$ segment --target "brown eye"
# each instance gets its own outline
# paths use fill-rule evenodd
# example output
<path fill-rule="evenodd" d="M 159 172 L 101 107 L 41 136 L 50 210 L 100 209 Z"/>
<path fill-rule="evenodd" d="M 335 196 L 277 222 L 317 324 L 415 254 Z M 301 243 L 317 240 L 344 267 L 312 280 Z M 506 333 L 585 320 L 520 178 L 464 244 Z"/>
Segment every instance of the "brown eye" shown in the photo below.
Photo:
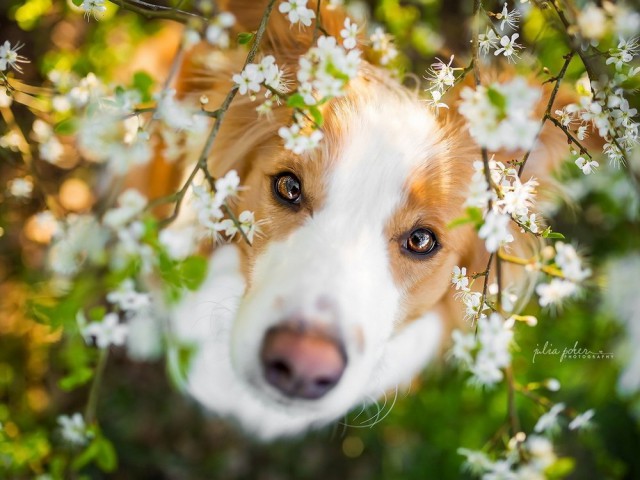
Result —
<path fill-rule="evenodd" d="M 300 203 L 302 196 L 302 189 L 300 180 L 293 174 L 289 172 L 284 172 L 274 177 L 273 188 L 274 192 L 278 199 L 286 203 L 296 205 Z"/>
<path fill-rule="evenodd" d="M 406 239 L 405 243 L 403 246 L 406 250 L 414 254 L 421 255 L 426 255 L 433 252 L 436 248 L 438 244 L 435 234 L 431 230 L 424 228 L 417 228 L 410 233 Z"/>

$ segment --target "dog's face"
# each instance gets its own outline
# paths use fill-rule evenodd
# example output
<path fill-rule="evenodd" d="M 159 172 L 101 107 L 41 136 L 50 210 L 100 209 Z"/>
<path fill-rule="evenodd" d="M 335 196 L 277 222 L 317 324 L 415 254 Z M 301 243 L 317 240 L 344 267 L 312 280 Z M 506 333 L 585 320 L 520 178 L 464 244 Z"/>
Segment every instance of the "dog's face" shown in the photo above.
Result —
<path fill-rule="evenodd" d="M 360 399 L 379 368 L 388 340 L 404 325 L 435 307 L 448 289 L 450 274 L 467 243 L 465 230 L 449 231 L 445 225 L 461 214 L 471 162 L 459 151 L 454 131 L 442 129 L 428 107 L 388 79 L 359 78 L 352 82 L 348 95 L 326 105 L 323 145 L 311 153 L 298 156 L 281 148 L 267 149 L 247 174 L 241 207 L 254 210 L 262 231 L 251 247 L 244 249 L 244 266 L 247 288 L 236 317 L 232 337 L 231 354 L 235 370 L 265 403 L 285 406 L 292 414 L 312 411 L 338 416 Z"/>

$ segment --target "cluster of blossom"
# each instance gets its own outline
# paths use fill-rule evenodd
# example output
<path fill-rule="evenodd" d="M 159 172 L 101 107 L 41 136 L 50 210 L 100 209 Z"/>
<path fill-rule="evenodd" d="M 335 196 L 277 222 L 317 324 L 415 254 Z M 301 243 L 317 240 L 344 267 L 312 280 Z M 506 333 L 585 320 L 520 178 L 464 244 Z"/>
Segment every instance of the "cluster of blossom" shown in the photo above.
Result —
<path fill-rule="evenodd" d="M 461 93 L 462 102 L 459 107 L 459 112 L 466 118 L 470 133 L 478 144 L 491 150 L 505 149 L 511 151 L 520 149 L 528 150 L 533 147 L 539 127 L 539 121 L 530 118 L 540 97 L 540 90 L 529 85 L 523 77 L 516 77 L 510 81 L 503 83 L 494 83 L 489 86 L 478 86 L 475 90 L 466 86 Z"/>
<path fill-rule="evenodd" d="M 287 93 L 288 89 L 284 71 L 275 63 L 275 57 L 268 55 L 263 58 L 259 63 L 248 63 L 240 74 L 234 74 L 232 79 L 238 87 L 238 93 L 242 95 L 248 94 L 253 96 L 261 91 L 263 84 L 266 89 L 265 93 L 265 97 L 270 97 L 274 92 L 277 95 L 283 95 Z"/>
<path fill-rule="evenodd" d="M 640 124 L 634 120 L 638 113 L 637 109 L 631 107 L 624 95 L 625 90 L 619 85 L 628 78 L 639 73 L 634 69 L 629 68 L 605 84 L 601 82 L 591 82 L 589 89 L 584 89 L 578 103 L 569 105 L 555 112 L 561 124 L 570 131 L 574 124 L 578 125 L 576 135 L 580 141 L 585 137 L 589 128 L 595 130 L 605 141 L 603 151 L 613 165 L 619 165 L 638 143 L 640 136 Z M 596 162 L 577 159 L 576 164 L 586 175 L 598 166 Z M 637 42 L 634 50 L 629 52 L 629 60 L 638 53 Z"/>
<path fill-rule="evenodd" d="M 389 64 L 394 59 L 398 56 L 398 51 L 393 42 L 393 37 L 384 31 L 381 27 L 377 27 L 371 35 L 369 39 L 370 41 L 372 50 L 379 56 L 379 63 L 384 66 Z"/>
<path fill-rule="evenodd" d="M 536 180 L 532 178 L 523 183 L 520 178 L 515 168 L 506 166 L 502 163 L 491 159 L 489 162 L 491 186 L 487 185 L 483 162 L 475 161 L 473 165 L 474 171 L 468 196 L 465 205 L 485 210 L 491 205 L 491 209 L 485 214 L 483 224 L 480 228 L 479 237 L 485 239 L 486 248 L 490 252 L 495 252 L 503 245 L 513 241 L 513 237 L 509 230 L 510 220 L 515 221 L 522 229 L 535 234 L 539 231 L 535 213 L 530 213 L 535 197 Z"/>
<path fill-rule="evenodd" d="M 311 25 L 312 21 L 316 16 L 314 11 L 307 7 L 308 0 L 285 0 L 279 6 L 279 11 L 287 16 L 290 22 L 293 24 L 299 23 L 307 27 Z"/>
<path fill-rule="evenodd" d="M 96 20 L 106 12 L 105 0 L 84 0 L 80 6 L 80 7 L 84 12 L 85 17 L 89 20 L 92 15 Z"/>
<path fill-rule="evenodd" d="M 223 208 L 229 198 L 236 196 L 240 188 L 240 178 L 235 170 L 230 170 L 225 176 L 215 180 L 215 189 L 214 193 L 206 185 L 191 185 L 192 192 L 191 205 L 197 217 L 198 222 L 206 233 L 218 239 L 222 231 L 230 240 L 242 229 L 242 233 L 251 243 L 258 229 L 253 212 L 245 210 L 238 215 L 237 222 L 229 218 L 224 218 L 225 214 Z"/>
<path fill-rule="evenodd" d="M 591 275 L 591 270 L 583 266 L 583 262 L 573 246 L 560 241 L 555 243 L 555 248 L 551 246 L 547 246 L 542 253 L 543 260 L 548 258 L 551 265 L 558 270 L 558 274 L 557 278 L 553 278 L 549 283 L 541 283 L 537 285 L 536 292 L 539 298 L 539 304 L 544 307 L 558 305 L 565 299 L 576 295 L 580 292 L 579 285 Z"/>
<path fill-rule="evenodd" d="M 515 62 L 518 57 L 518 51 L 523 47 L 516 42 L 519 37 L 519 33 L 509 33 L 517 30 L 521 15 L 517 7 L 509 11 L 508 2 L 505 2 L 501 11 L 497 13 L 490 13 L 490 16 L 499 21 L 497 28 L 492 24 L 488 26 L 484 34 L 479 34 L 477 40 L 480 53 L 484 55 L 489 54 L 493 49 L 495 56 L 503 55 L 510 61 Z"/>
<path fill-rule="evenodd" d="M 524 432 L 519 432 L 507 443 L 505 451 L 495 460 L 490 458 L 485 452 L 463 448 L 458 449 L 458 453 L 466 458 L 464 466 L 471 474 L 478 476 L 483 480 L 496 480 L 500 479 L 509 480 L 541 479 L 547 478 L 546 472 L 558 459 L 554 451 L 552 441 L 547 437 L 557 432 L 560 428 L 560 415 L 565 409 L 565 404 L 559 403 L 551 406 L 550 410 L 540 416 L 533 429 L 533 433 L 527 436 Z M 595 413 L 592 409 L 575 415 L 568 424 L 568 430 L 581 430 L 590 428 L 592 419 Z"/>
<path fill-rule="evenodd" d="M 279 134 L 285 141 L 285 147 L 297 154 L 315 148 L 323 136 L 316 122 L 309 122 L 309 118 L 317 118 L 310 111 L 331 98 L 343 95 L 347 82 L 356 76 L 361 60 L 359 50 L 354 49 L 356 45 L 355 39 L 358 27 L 347 18 L 342 32 L 343 46 L 339 45 L 334 37 L 320 36 L 316 44 L 300 57 L 297 73 L 298 86 L 295 96 L 300 102 L 293 102 L 297 110 L 293 125 L 280 128 Z M 246 65 L 242 72 L 233 76 L 233 80 L 238 87 L 238 92 L 243 95 L 248 94 L 253 95 L 258 93 L 264 84 L 267 98 L 274 92 L 277 98 L 286 94 L 289 89 L 283 72 L 275 63 L 275 58 L 269 55 L 263 58 L 261 62 Z M 257 110 L 262 113 L 268 113 L 274 102 L 269 98 Z M 297 2 L 297 8 L 301 8 L 303 2 Z"/>
<path fill-rule="evenodd" d="M 583 39 L 596 47 L 608 34 L 612 33 L 621 38 L 626 39 L 630 38 L 637 34 L 640 30 L 640 13 L 624 4 L 616 4 L 609 2 L 605 2 L 600 6 L 590 2 L 583 7 L 578 13 L 576 20 L 576 26 L 578 31 Z"/>
<path fill-rule="evenodd" d="M 441 101 L 441 100 L 445 92 L 455 84 L 456 80 L 455 75 L 455 70 L 463 70 L 460 68 L 452 67 L 454 56 L 453 54 L 446 65 L 441 59 L 431 65 L 427 73 L 426 79 L 431 83 L 427 90 L 430 94 L 432 98 L 428 102 L 431 106 L 435 108 L 436 112 L 441 108 L 448 108 L 447 104 Z"/>
<path fill-rule="evenodd" d="M 481 316 L 478 321 L 477 335 L 472 332 L 466 333 L 456 329 L 452 334 L 454 344 L 450 352 L 453 358 L 472 373 L 471 382 L 481 386 L 492 386 L 504 379 L 502 370 L 510 365 L 511 359 L 509 348 L 513 337 L 512 322 L 506 322 L 499 313 L 492 313 L 488 316 Z M 472 292 L 463 292 L 463 296 L 472 295 L 479 303 L 481 299 Z"/>

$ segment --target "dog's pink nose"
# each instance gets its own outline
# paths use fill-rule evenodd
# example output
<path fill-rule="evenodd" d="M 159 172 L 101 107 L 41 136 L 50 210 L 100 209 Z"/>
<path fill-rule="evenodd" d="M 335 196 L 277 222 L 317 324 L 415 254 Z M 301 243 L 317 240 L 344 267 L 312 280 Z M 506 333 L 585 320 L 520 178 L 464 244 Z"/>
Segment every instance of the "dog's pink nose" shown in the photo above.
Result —
<path fill-rule="evenodd" d="M 278 326 L 270 329 L 265 336 L 262 347 L 261 356 L 264 374 L 267 382 L 289 397 L 295 397 L 307 399 L 317 399 L 323 396 L 337 384 L 341 377 L 346 363 L 346 357 L 339 343 L 334 339 L 322 333 L 311 331 L 302 331 L 286 326 Z"/>

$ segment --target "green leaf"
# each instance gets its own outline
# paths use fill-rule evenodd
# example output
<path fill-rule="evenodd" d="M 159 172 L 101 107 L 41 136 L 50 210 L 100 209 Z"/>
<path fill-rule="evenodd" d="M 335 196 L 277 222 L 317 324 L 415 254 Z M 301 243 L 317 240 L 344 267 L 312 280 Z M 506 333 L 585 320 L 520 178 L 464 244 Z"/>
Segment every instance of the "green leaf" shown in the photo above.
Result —
<path fill-rule="evenodd" d="M 296 108 L 305 109 L 307 106 L 302 95 L 297 93 L 294 94 L 288 97 L 287 102 L 287 106 L 294 108 Z"/>
<path fill-rule="evenodd" d="M 85 384 L 93 378 L 93 369 L 86 367 L 80 367 L 80 368 L 63 378 L 58 382 L 60 388 L 65 391 L 70 391 L 80 386 Z"/>
<path fill-rule="evenodd" d="M 238 34 L 237 38 L 238 44 L 243 45 L 247 44 L 253 39 L 254 35 L 254 33 L 248 32 L 242 32 Z"/>
<path fill-rule="evenodd" d="M 74 471 L 78 471 L 91 462 L 95 459 L 99 452 L 100 446 L 98 439 L 99 438 L 95 438 L 73 461 L 71 467 Z"/>
<path fill-rule="evenodd" d="M 482 223 L 483 219 L 482 210 L 476 207 L 468 207 L 465 211 L 466 215 L 455 219 L 448 223 L 447 226 L 448 229 L 452 229 L 469 223 L 473 223 L 476 227 Z"/>
<path fill-rule="evenodd" d="M 55 133 L 62 135 L 70 135 L 75 133 L 77 128 L 77 124 L 73 118 L 69 118 L 64 120 L 63 120 L 55 125 L 54 128 Z"/>
<path fill-rule="evenodd" d="M 558 459 L 551 465 L 545 470 L 546 478 L 551 480 L 560 479 L 566 478 L 575 468 L 575 459 L 568 457 L 563 457 Z"/>
<path fill-rule="evenodd" d="M 503 118 L 506 114 L 506 105 L 507 101 L 505 96 L 493 87 L 491 86 L 487 88 L 487 95 L 490 101 L 499 111 L 499 116 Z"/>
<path fill-rule="evenodd" d="M 558 232 L 550 232 L 543 238 L 556 239 L 565 239 L 565 236 L 562 234 Z"/>
<path fill-rule="evenodd" d="M 192 256 L 184 260 L 179 266 L 179 273 L 184 285 L 191 290 L 195 290 L 201 285 L 205 278 L 207 271 L 207 261 L 204 257 L 196 256 Z"/>
<path fill-rule="evenodd" d="M 83 1 L 84 0 L 72 0 L 72 2 L 75 6 L 80 7 L 82 5 Z"/>
<path fill-rule="evenodd" d="M 137 90 L 141 95 L 143 103 L 144 102 L 150 101 L 152 97 L 152 88 L 154 84 L 153 78 L 147 73 L 143 71 L 136 71 L 133 76 L 133 88 Z"/>
<path fill-rule="evenodd" d="M 100 436 L 97 440 L 99 445 L 95 460 L 98 467 L 105 472 L 113 472 L 117 467 L 117 455 L 112 443 L 107 438 Z"/>
<path fill-rule="evenodd" d="M 318 107 L 316 106 L 309 106 L 308 109 L 315 122 L 318 127 L 322 127 L 324 121 L 322 113 Z"/>

